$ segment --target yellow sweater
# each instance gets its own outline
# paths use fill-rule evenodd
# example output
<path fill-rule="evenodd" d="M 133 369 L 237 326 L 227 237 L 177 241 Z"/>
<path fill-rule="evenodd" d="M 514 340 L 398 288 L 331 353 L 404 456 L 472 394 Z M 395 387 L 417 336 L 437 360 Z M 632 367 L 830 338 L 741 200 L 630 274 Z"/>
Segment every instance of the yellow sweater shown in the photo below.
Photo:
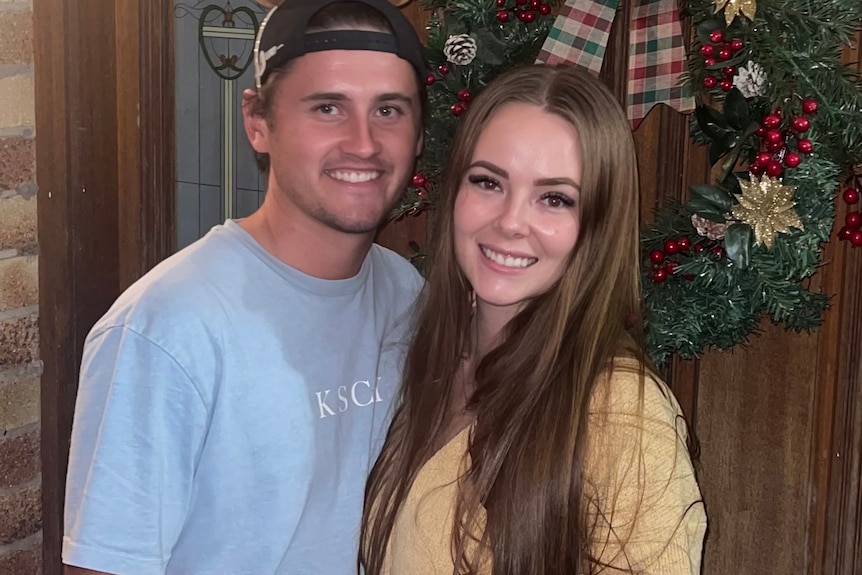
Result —
<path fill-rule="evenodd" d="M 639 412 L 638 375 L 617 370 L 610 379 L 596 388 L 591 401 L 584 483 L 587 509 L 593 519 L 606 516 L 607 521 L 597 521 L 592 552 L 604 563 L 643 575 L 686 575 L 700 573 L 702 549 L 707 523 L 705 511 L 686 446 L 686 429 L 679 406 L 666 384 L 646 377 L 643 410 Z M 386 575 L 453 575 L 454 562 L 451 542 L 455 504 L 459 480 L 469 465 L 468 445 L 470 432 L 469 426 L 437 452 L 421 469 L 397 517 L 389 543 L 385 569 Z M 590 501 L 599 501 L 604 513 L 600 514 Z M 605 569 L 603 573 L 621 573 L 615 569 Z"/>

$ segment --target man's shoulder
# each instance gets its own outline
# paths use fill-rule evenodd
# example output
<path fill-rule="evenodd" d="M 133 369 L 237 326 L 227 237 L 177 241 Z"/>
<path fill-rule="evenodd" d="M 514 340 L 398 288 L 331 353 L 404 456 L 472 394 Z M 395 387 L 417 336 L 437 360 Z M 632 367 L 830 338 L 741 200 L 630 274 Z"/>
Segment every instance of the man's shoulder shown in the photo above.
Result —
<path fill-rule="evenodd" d="M 378 269 L 382 271 L 381 275 L 394 283 L 396 289 L 404 290 L 415 296 L 424 284 L 424 280 L 413 264 L 395 251 L 375 243 L 372 247 L 371 254 L 375 263 L 375 274 Z"/>
<path fill-rule="evenodd" d="M 160 325 L 183 326 L 190 328 L 208 318 L 218 317 L 224 295 L 230 284 L 239 278 L 229 244 L 211 233 L 196 242 L 165 259 L 126 289 L 94 327 L 91 334 L 113 327 L 126 327 L 144 334 Z"/>

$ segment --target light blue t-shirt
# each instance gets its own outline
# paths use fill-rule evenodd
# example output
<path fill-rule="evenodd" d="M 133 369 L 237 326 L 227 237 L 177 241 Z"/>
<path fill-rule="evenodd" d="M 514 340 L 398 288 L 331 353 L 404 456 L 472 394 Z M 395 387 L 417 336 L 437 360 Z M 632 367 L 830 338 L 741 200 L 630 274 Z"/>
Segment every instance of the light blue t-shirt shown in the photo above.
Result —
<path fill-rule="evenodd" d="M 67 483 L 63 559 L 68 564 L 124 575 L 355 574 L 365 478 L 381 447 L 390 418 L 409 336 L 412 307 L 422 278 L 405 259 L 375 244 L 355 278 L 331 281 L 310 277 L 276 260 L 231 220 L 164 262 L 126 291 L 91 331 L 85 344 L 73 431 Z"/>

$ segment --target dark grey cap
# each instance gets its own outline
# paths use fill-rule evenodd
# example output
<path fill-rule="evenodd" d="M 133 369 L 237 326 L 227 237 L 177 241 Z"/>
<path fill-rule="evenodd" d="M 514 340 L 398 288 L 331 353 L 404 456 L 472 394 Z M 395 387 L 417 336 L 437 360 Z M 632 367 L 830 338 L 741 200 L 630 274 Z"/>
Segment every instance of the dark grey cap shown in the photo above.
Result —
<path fill-rule="evenodd" d="M 394 33 L 359 30 L 336 30 L 307 33 L 308 24 L 315 14 L 328 5 L 346 0 L 285 0 L 282 4 L 271 9 L 260 26 L 254 48 L 255 82 L 258 89 L 265 83 L 271 71 L 281 66 L 290 60 L 311 52 L 330 50 L 369 50 L 393 53 L 411 64 L 416 72 L 420 84 L 424 89 L 425 64 L 422 54 L 422 45 L 413 27 L 403 14 L 387 0 L 351 0 L 368 6 L 378 11 L 389 23 Z"/>

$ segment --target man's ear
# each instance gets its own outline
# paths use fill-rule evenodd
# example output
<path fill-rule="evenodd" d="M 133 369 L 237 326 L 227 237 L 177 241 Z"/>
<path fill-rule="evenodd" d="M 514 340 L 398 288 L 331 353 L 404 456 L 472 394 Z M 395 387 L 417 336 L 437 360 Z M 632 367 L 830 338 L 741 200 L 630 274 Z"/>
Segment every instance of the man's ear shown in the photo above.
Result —
<path fill-rule="evenodd" d="M 269 127 L 265 117 L 258 112 L 259 104 L 258 100 L 259 96 L 256 90 L 252 89 L 245 89 L 242 95 L 242 105 L 244 128 L 249 142 L 253 150 L 259 153 L 269 153 L 268 139 Z"/>
<path fill-rule="evenodd" d="M 424 127 L 420 125 L 419 137 L 418 138 L 416 148 L 415 156 L 418 158 L 421 154 L 423 150 L 424 146 Z"/>

